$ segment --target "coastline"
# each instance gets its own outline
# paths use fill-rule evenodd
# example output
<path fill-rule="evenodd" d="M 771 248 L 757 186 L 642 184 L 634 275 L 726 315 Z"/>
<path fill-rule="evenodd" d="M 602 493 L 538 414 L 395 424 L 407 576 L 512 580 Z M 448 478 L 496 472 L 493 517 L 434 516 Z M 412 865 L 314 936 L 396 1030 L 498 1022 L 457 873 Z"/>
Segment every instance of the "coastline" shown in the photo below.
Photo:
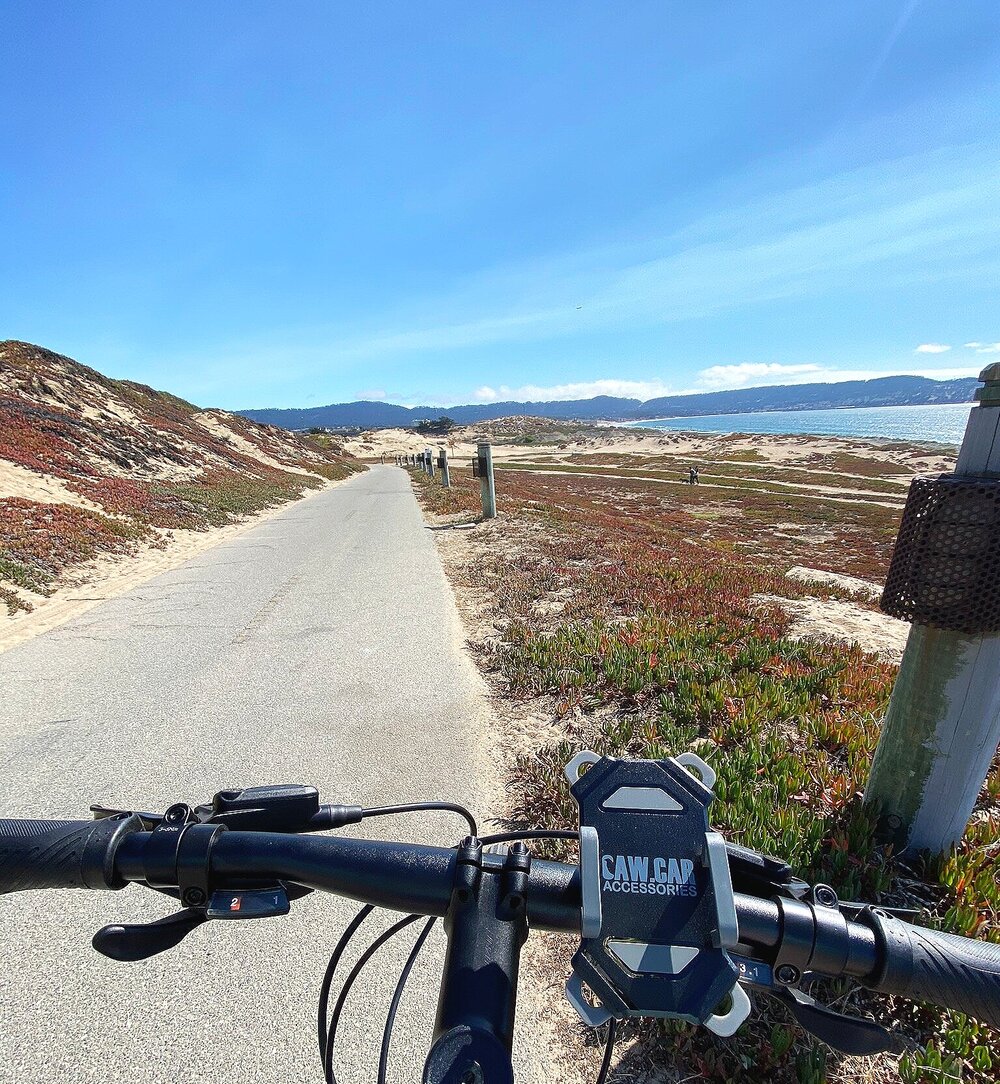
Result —
<path fill-rule="evenodd" d="M 977 404 L 970 403 L 907 404 L 872 406 L 793 408 L 769 410 L 666 416 L 619 423 L 622 427 L 657 431 L 709 433 L 792 435 L 829 437 L 876 442 L 903 442 L 924 445 L 932 444 L 945 448 L 957 450 L 962 438 L 957 425 L 951 435 L 954 439 L 934 439 L 903 433 L 849 432 L 840 427 L 835 430 L 825 426 L 794 428 L 783 426 L 777 429 L 755 427 L 751 424 L 744 428 L 740 423 L 747 419 L 786 419 L 790 416 L 828 415 L 880 416 L 892 419 L 891 411 L 930 411 L 938 409 L 955 409 L 963 428 L 969 412 Z M 725 423 L 716 428 L 708 428 L 706 423 L 718 419 Z"/>

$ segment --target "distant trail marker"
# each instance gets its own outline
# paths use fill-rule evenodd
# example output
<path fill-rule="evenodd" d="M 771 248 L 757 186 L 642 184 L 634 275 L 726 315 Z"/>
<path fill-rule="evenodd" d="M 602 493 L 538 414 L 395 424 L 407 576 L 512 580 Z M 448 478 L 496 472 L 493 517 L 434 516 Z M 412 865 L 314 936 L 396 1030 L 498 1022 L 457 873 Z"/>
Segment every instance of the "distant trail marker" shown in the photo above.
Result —
<path fill-rule="evenodd" d="M 491 444 L 487 442 L 479 442 L 477 446 L 481 492 L 483 519 L 490 519 L 497 516 L 495 483 Z"/>
<path fill-rule="evenodd" d="M 866 788 L 865 801 L 880 809 L 885 826 L 893 833 L 897 847 L 941 853 L 958 843 L 963 836 L 1000 741 L 1000 630 L 996 622 L 1000 525 L 1000 502 L 989 496 L 1000 475 L 1000 363 L 982 371 L 984 386 L 975 394 L 980 404 L 972 409 L 956 465 L 955 478 L 984 479 L 984 486 L 965 503 L 942 504 L 943 512 L 931 507 L 919 521 L 922 548 L 911 576 L 915 609 L 941 597 L 948 599 L 973 584 L 966 608 L 980 612 L 979 624 L 985 631 L 971 633 L 913 622 Z"/>

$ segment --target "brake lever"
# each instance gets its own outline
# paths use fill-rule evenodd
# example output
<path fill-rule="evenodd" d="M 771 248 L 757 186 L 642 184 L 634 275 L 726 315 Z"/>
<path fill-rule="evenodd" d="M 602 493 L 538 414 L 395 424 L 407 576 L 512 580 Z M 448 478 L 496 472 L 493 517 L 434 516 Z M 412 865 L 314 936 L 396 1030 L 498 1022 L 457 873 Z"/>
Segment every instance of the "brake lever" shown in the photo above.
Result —
<path fill-rule="evenodd" d="M 107 957 L 124 962 L 133 962 L 151 957 L 176 946 L 194 929 L 209 920 L 245 920 L 284 916 L 290 912 L 290 895 L 296 898 L 310 891 L 302 886 L 275 885 L 250 889 L 214 891 L 204 907 L 187 907 L 178 912 L 148 923 L 108 925 L 99 930 L 92 939 L 93 948 Z"/>
<path fill-rule="evenodd" d="M 846 1016 L 820 1003 L 797 987 L 769 988 L 768 993 L 784 1005 L 803 1029 L 842 1054 L 861 1056 L 883 1053 L 902 1054 L 904 1047 L 898 1036 L 876 1022 L 863 1018 Z"/>
<path fill-rule="evenodd" d="M 186 908 L 181 911 L 149 923 L 141 924 L 114 924 L 103 927 L 93 936 L 92 945 L 97 951 L 112 959 L 124 962 L 133 962 L 146 959 L 176 946 L 188 933 L 209 919 L 204 910 Z"/>

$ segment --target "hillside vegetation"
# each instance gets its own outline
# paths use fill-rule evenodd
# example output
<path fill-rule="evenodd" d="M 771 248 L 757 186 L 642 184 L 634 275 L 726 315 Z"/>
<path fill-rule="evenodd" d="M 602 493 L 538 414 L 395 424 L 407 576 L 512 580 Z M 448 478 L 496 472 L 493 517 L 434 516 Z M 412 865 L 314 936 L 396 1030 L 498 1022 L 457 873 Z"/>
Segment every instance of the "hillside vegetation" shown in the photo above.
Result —
<path fill-rule="evenodd" d="M 32 599 L 50 594 L 63 571 L 99 555 L 132 553 L 141 543 L 165 544 L 166 532 L 177 529 L 200 530 L 228 523 L 363 468 L 357 461 L 328 440 L 322 445 L 220 410 L 203 410 L 175 396 L 136 383 L 111 379 L 69 358 L 24 342 L 0 341 L 0 606 L 12 614 L 32 608 Z"/>

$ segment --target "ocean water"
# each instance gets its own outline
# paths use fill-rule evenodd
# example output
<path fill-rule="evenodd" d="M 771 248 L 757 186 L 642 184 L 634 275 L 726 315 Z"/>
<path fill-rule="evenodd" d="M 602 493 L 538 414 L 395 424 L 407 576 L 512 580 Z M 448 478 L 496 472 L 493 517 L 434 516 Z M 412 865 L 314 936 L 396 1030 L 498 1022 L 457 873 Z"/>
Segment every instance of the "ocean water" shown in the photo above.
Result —
<path fill-rule="evenodd" d="M 703 432 L 728 433 L 801 434 L 850 437 L 871 437 L 892 440 L 923 442 L 929 441 L 952 445 L 961 444 L 970 411 L 975 404 L 933 405 L 880 407 L 764 412 L 661 419 L 633 424 L 641 427 Z"/>

